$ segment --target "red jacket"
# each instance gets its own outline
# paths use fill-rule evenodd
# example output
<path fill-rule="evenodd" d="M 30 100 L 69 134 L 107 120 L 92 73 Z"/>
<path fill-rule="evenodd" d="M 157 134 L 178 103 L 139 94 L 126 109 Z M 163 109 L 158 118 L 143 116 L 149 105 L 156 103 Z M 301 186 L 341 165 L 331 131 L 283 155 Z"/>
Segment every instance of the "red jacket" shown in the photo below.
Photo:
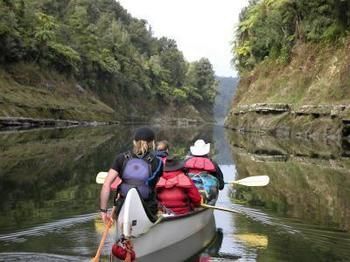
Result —
<path fill-rule="evenodd" d="M 175 170 L 177 171 L 164 172 L 156 186 L 157 193 L 157 197 L 161 204 L 162 204 L 167 208 L 171 209 L 174 213 L 178 214 L 182 214 L 186 213 L 190 211 L 195 207 L 200 205 L 201 200 L 201 196 L 198 190 L 190 178 L 185 175 L 182 170 Z"/>

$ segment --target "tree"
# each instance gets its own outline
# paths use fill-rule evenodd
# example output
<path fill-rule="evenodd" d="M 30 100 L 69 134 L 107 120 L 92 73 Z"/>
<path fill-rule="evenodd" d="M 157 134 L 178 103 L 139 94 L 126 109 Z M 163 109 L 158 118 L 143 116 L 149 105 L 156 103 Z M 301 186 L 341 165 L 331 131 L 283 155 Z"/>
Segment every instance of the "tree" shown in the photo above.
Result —
<path fill-rule="evenodd" d="M 146 20 L 134 18 L 115 0 L 33 0 L 29 1 L 21 0 L 1 0 L 0 5 L 0 64 L 20 62 L 37 64 L 43 68 L 50 68 L 75 78 L 82 85 L 109 101 L 120 101 L 121 97 L 128 99 L 137 97 L 156 98 L 163 103 L 180 102 L 185 102 L 197 104 L 212 102 L 215 91 L 214 73 L 209 60 L 205 59 L 192 63 L 188 63 L 178 48 L 175 40 L 164 37 L 158 39 L 152 35 L 152 31 Z"/>
<path fill-rule="evenodd" d="M 339 0 L 301 0 L 297 1 L 293 0 L 263 0 L 261 1 L 252 1 L 247 8 L 243 9 L 240 15 L 240 22 L 236 34 L 233 50 L 235 57 L 235 63 L 240 71 L 252 69 L 256 64 L 268 58 L 275 59 L 285 63 L 289 62 L 289 55 L 292 48 L 298 41 L 335 41 L 345 35 L 350 24 L 350 5 L 349 1 Z"/>
<path fill-rule="evenodd" d="M 187 69 L 187 65 L 182 52 L 177 49 L 176 41 L 162 37 L 159 41 L 159 49 L 160 55 L 159 53 L 161 65 L 169 72 L 167 80 L 171 86 L 179 88 L 179 87 L 183 86 Z"/>
<path fill-rule="evenodd" d="M 206 102 L 213 105 L 217 91 L 217 83 L 215 79 L 215 73 L 210 62 L 207 58 L 201 58 L 200 60 L 192 63 L 191 64 L 187 73 L 186 86 L 186 90 L 190 98 L 195 102 Z"/>

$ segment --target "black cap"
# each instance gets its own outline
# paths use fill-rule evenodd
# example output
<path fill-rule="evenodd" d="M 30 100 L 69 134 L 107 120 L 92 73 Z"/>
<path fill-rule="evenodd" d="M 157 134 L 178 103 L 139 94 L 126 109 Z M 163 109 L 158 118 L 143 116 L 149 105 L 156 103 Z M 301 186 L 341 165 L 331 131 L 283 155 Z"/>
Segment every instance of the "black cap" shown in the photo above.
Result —
<path fill-rule="evenodd" d="M 168 156 L 170 157 L 167 157 L 163 170 L 164 171 L 173 171 L 182 169 L 184 166 L 184 162 L 172 156 Z"/>
<path fill-rule="evenodd" d="M 153 141 L 155 139 L 155 135 L 152 129 L 151 129 L 147 127 L 142 127 L 140 128 L 139 128 L 135 131 L 134 138 L 135 141 L 143 140 L 149 142 Z"/>

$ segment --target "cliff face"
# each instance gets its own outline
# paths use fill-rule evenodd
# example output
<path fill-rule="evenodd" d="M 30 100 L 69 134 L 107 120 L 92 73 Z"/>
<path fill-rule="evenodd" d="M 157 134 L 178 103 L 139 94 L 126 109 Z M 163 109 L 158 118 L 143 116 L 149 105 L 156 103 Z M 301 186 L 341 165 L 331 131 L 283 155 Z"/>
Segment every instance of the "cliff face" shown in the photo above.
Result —
<path fill-rule="evenodd" d="M 242 74 L 230 113 L 226 118 L 225 125 L 229 128 L 248 131 L 276 133 L 295 136 L 306 136 L 335 138 L 349 135 L 350 111 L 350 38 L 346 38 L 341 44 L 332 45 L 304 43 L 296 45 L 292 51 L 291 60 L 288 64 L 280 64 L 276 61 L 264 61 L 258 65 L 251 72 Z"/>

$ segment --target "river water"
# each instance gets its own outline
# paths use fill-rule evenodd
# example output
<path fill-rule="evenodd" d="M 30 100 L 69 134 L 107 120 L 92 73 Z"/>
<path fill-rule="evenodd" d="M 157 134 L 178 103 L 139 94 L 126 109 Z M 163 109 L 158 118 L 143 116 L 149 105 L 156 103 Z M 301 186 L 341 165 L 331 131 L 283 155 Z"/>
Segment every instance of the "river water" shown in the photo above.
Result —
<path fill-rule="evenodd" d="M 336 142 L 277 139 L 271 137 L 241 135 L 216 126 L 155 128 L 158 139 L 168 139 L 172 145 L 171 152 L 185 156 L 190 145 L 199 137 L 212 142 L 212 156 L 219 164 L 227 181 L 255 175 L 269 175 L 271 180 L 269 186 L 258 188 L 238 186 L 233 187 L 228 186 L 221 192 L 217 205 L 235 210 L 237 214 L 215 211 L 216 237 L 212 244 L 187 261 L 350 261 L 350 156 L 347 141 Z M 0 261 L 87 261 L 94 256 L 104 228 L 97 215 L 100 185 L 95 184 L 95 176 L 100 171 L 107 171 L 117 152 L 128 150 L 132 139 L 131 135 L 136 127 L 128 125 L 58 129 L 46 129 L 7 131 L 0 131 Z M 113 235 L 109 235 L 103 253 L 105 259 L 113 242 Z"/>

